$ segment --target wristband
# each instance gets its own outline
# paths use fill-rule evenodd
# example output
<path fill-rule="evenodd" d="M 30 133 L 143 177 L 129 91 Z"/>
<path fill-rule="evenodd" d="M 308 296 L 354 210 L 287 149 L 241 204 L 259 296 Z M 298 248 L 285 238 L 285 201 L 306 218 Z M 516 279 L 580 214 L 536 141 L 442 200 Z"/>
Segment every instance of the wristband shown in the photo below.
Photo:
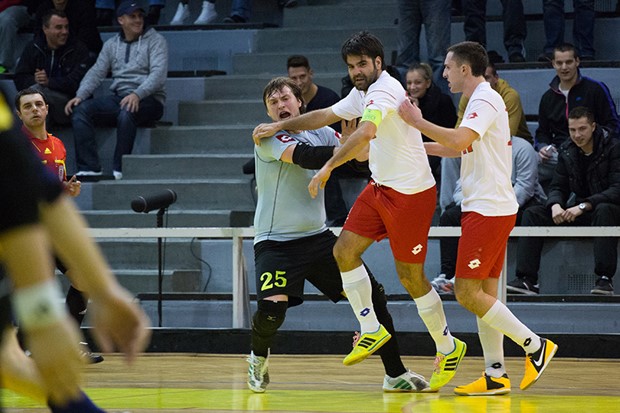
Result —
<path fill-rule="evenodd" d="M 21 327 L 25 329 L 29 329 L 45 327 L 55 323 L 64 318 L 66 314 L 66 310 L 60 288 L 56 280 L 51 279 L 31 286 L 15 290 L 12 295 L 12 302 L 15 315 Z"/>

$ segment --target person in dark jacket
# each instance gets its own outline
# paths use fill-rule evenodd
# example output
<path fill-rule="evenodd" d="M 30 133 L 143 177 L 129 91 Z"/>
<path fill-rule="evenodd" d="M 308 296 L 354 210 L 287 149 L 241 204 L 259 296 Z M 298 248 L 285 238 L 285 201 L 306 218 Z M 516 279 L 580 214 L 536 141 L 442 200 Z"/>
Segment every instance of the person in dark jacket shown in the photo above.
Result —
<path fill-rule="evenodd" d="M 557 160 L 557 150 L 569 137 L 567 114 L 576 106 L 584 106 L 590 109 L 594 116 L 594 121 L 601 127 L 607 129 L 612 137 L 620 137 L 620 122 L 615 104 L 608 87 L 604 83 L 582 75 L 579 69 L 580 59 L 574 46 L 568 43 L 564 43 L 555 48 L 552 63 L 557 75 L 553 79 L 550 84 L 550 89 L 545 92 L 540 100 L 538 121 L 539 126 L 536 132 L 536 147 L 541 159 L 539 177 L 542 187 L 547 191 Z"/>
<path fill-rule="evenodd" d="M 44 35 L 41 30 L 42 24 L 42 18 L 49 10 L 53 9 L 65 12 L 69 20 L 70 25 L 69 29 L 72 36 L 83 42 L 87 47 L 93 58 L 96 58 L 102 48 L 103 44 L 98 30 L 96 26 L 96 12 L 94 0 L 42 0 L 40 6 L 36 9 L 35 20 L 35 39 Z"/>
<path fill-rule="evenodd" d="M 433 70 L 429 64 L 425 63 L 417 63 L 410 66 L 406 74 L 406 86 L 408 98 L 419 107 L 423 114 L 424 118 L 435 124 L 445 127 L 452 128 L 456 125 L 457 119 L 456 109 L 451 97 L 442 92 L 440 88 L 433 83 Z M 434 174 L 437 180 L 440 172 L 441 157 L 429 156 L 429 163 Z M 423 141 L 430 142 L 433 140 L 422 134 Z"/>
<path fill-rule="evenodd" d="M 568 128 L 571 139 L 563 143 L 558 150 L 558 163 L 553 176 L 546 206 L 532 206 L 524 212 L 521 226 L 552 226 L 556 225 L 599 226 L 620 226 L 620 141 L 612 137 L 608 131 L 595 123 L 593 112 L 588 108 L 581 106 L 571 110 L 568 117 Z M 516 279 L 508 283 L 508 291 L 530 294 L 538 293 L 538 273 L 544 239 L 539 237 L 520 237 L 518 244 Z M 613 295 L 612 279 L 617 269 L 617 237 L 601 237 L 594 239 L 595 274 L 599 277 L 590 293 L 595 294 Z"/>
<path fill-rule="evenodd" d="M 70 36 L 69 29 L 69 21 L 65 13 L 52 9 L 43 18 L 42 28 L 45 38 L 37 38 L 27 45 L 23 52 L 16 69 L 14 80 L 17 90 L 23 90 L 31 87 L 45 94 L 49 105 L 50 119 L 54 124 L 61 125 L 70 124 L 70 118 L 64 113 L 64 108 L 67 103 L 75 94 L 83 77 L 94 61 L 90 56 L 89 51 L 83 43 Z"/>

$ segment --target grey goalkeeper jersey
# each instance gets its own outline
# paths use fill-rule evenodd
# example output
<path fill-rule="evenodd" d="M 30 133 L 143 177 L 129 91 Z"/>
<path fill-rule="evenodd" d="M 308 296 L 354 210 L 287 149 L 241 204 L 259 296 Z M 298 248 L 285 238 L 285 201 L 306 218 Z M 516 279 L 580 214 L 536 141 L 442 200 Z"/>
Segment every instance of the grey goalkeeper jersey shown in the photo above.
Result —
<path fill-rule="evenodd" d="M 293 134 L 286 131 L 279 131 L 272 137 L 263 139 L 260 146 L 255 146 L 256 176 L 258 199 L 254 222 L 255 230 L 254 244 L 264 240 L 287 241 L 318 234 L 326 230 L 325 222 L 326 218 L 324 203 L 324 191 L 321 190 L 315 200 L 311 198 L 308 191 L 308 184 L 316 171 L 305 169 L 295 164 L 283 162 L 280 158 L 285 149 L 300 142 L 315 146 L 339 146 L 339 134 L 329 127 L 324 127 L 320 129 Z"/>

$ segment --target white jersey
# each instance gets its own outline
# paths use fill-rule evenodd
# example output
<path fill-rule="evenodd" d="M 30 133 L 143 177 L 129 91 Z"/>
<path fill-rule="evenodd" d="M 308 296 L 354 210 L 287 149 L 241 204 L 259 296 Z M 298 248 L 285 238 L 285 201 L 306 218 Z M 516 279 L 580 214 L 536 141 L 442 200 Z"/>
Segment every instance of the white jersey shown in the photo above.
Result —
<path fill-rule="evenodd" d="M 518 209 L 518 205 L 511 181 L 512 163 L 512 149 L 508 115 L 504 101 L 498 93 L 493 90 L 488 82 L 482 82 L 476 87 L 466 107 L 461 127 L 466 127 L 478 133 L 479 137 L 467 149 L 463 150 L 461 166 L 461 181 L 463 193 L 462 211 L 473 211 L 485 216 L 505 216 L 515 214 Z"/>
<path fill-rule="evenodd" d="M 406 98 L 406 93 L 401 84 L 384 70 L 377 80 L 368 89 L 367 93 L 354 89 L 344 98 L 332 106 L 332 110 L 338 117 L 349 120 L 361 117 L 366 109 L 377 110 L 381 112 L 381 121 L 378 126 L 375 138 L 370 141 L 369 163 L 372 179 L 376 182 L 394 189 L 404 194 L 414 194 L 427 190 L 436 184 L 430 168 L 420 132 L 404 122 L 398 113 L 398 107 Z"/>

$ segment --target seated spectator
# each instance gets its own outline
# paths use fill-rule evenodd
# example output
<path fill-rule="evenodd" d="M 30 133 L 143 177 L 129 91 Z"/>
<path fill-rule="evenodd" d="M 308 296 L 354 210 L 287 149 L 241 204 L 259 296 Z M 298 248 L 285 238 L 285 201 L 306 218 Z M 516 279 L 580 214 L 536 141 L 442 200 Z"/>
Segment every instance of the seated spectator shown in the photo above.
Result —
<path fill-rule="evenodd" d="M 604 83 L 581 75 L 579 68 L 580 58 L 573 44 L 564 43 L 555 48 L 552 63 L 556 73 L 550 84 L 550 88 L 541 96 L 538 120 L 539 124 L 536 134 L 536 148 L 539 152 L 540 162 L 539 178 L 542 186 L 547 192 L 557 161 L 557 148 L 568 140 L 569 133 L 566 115 L 570 110 L 577 106 L 584 106 L 590 109 L 598 126 L 606 128 L 613 138 L 620 136 L 620 122 L 614 101 L 611 96 L 609 89 Z"/>
<path fill-rule="evenodd" d="M 153 28 L 144 29 L 144 11 L 137 3 L 127 0 L 122 2 L 117 11 L 118 21 L 121 27 L 121 32 L 108 40 L 94 65 L 87 73 L 80 84 L 75 97 L 68 102 L 65 108 L 67 115 L 71 114 L 75 143 L 78 177 L 102 175 L 102 168 L 97 151 L 97 144 L 95 138 L 95 125 L 115 126 L 117 130 L 117 140 L 113 160 L 113 174 L 116 179 L 122 179 L 122 156 L 132 152 L 138 126 L 148 124 L 160 119 L 163 114 L 165 98 L 165 85 L 168 63 L 168 52 L 166 39 Z M 110 72 L 112 77 L 111 95 L 102 96 L 89 99 Z"/>
<path fill-rule="evenodd" d="M 554 174 L 546 204 L 528 208 L 523 214 L 521 226 L 546 226 L 565 225 L 588 226 L 620 226 L 620 142 L 610 136 L 609 132 L 594 121 L 594 113 L 587 107 L 574 107 L 568 115 L 568 129 L 571 138 L 558 147 L 558 162 Z M 516 278 L 507 284 L 508 292 L 531 294 L 538 294 L 538 274 L 544 238 L 538 237 L 520 237 L 518 243 Z M 594 239 L 594 248 L 595 274 L 599 277 L 590 293 L 595 294 L 613 295 L 612 279 L 616 272 L 618 256 L 617 251 L 617 238 L 602 237 Z"/>
<path fill-rule="evenodd" d="M 14 69 L 18 57 L 16 48 L 14 46 L 17 42 L 17 35 L 19 30 L 29 25 L 30 21 L 30 16 L 34 11 L 36 0 L 0 0 L 0 74 L 10 72 Z"/>
<path fill-rule="evenodd" d="M 542 188 L 538 182 L 538 156 L 532 145 L 521 137 L 512 136 L 512 174 L 511 179 L 519 207 L 517 212 L 516 225 L 520 225 L 522 214 L 525 209 L 535 205 L 541 205 L 547 200 Z M 440 238 L 441 274 L 430 283 L 440 294 L 453 293 L 454 279 L 458 246 L 459 238 L 455 237 Z M 460 226 L 461 218 L 461 202 L 463 197 L 459 179 L 454 195 L 454 203 L 446 207 L 439 220 L 439 226 Z"/>
<path fill-rule="evenodd" d="M 406 76 L 406 88 L 409 99 L 419 107 L 425 119 L 440 126 L 451 128 L 455 127 L 457 120 L 456 109 L 451 97 L 440 90 L 433 82 L 433 71 L 430 65 L 426 63 L 418 63 L 409 67 Z M 440 173 L 441 158 L 434 156 L 428 156 L 430 166 L 437 181 Z M 422 134 L 423 141 L 430 142 L 433 140 Z"/>
<path fill-rule="evenodd" d="M 15 71 L 14 82 L 17 90 L 22 90 L 31 87 L 43 93 L 49 105 L 49 115 L 52 122 L 58 125 L 66 125 L 70 123 L 70 119 L 64 112 L 65 105 L 75 94 L 82 79 L 93 62 L 85 45 L 69 35 L 69 22 L 64 12 L 53 9 L 44 15 L 42 21 L 44 37 L 35 39 L 27 45 L 23 52 Z"/>
<path fill-rule="evenodd" d="M 102 41 L 96 25 L 96 12 L 93 0 L 42 0 L 36 11 L 35 20 L 35 39 L 38 37 L 44 38 L 42 30 L 42 19 L 50 10 L 54 9 L 65 13 L 69 21 L 69 31 L 73 37 L 80 40 L 89 50 L 93 58 L 97 56 L 102 48 Z"/>
<path fill-rule="evenodd" d="M 594 0 L 573 0 L 574 11 L 573 32 L 573 42 L 576 46 L 578 53 L 582 60 L 594 60 L 595 53 L 594 46 L 594 35 L 595 17 Z M 564 42 L 565 12 L 564 14 L 565 0 L 543 0 L 543 19 L 545 35 L 546 39 L 542 54 L 538 57 L 538 61 L 545 62 L 552 60 L 555 48 Z"/>
<path fill-rule="evenodd" d="M 341 99 L 336 92 L 326 87 L 313 83 L 313 77 L 314 73 L 310 66 L 308 59 L 304 56 L 300 55 L 293 55 L 288 57 L 287 62 L 287 67 L 288 77 L 294 81 L 302 90 L 302 96 L 305 103 L 306 112 L 329 107 Z M 339 132 L 341 131 L 341 126 L 339 122 L 329 126 Z"/>

